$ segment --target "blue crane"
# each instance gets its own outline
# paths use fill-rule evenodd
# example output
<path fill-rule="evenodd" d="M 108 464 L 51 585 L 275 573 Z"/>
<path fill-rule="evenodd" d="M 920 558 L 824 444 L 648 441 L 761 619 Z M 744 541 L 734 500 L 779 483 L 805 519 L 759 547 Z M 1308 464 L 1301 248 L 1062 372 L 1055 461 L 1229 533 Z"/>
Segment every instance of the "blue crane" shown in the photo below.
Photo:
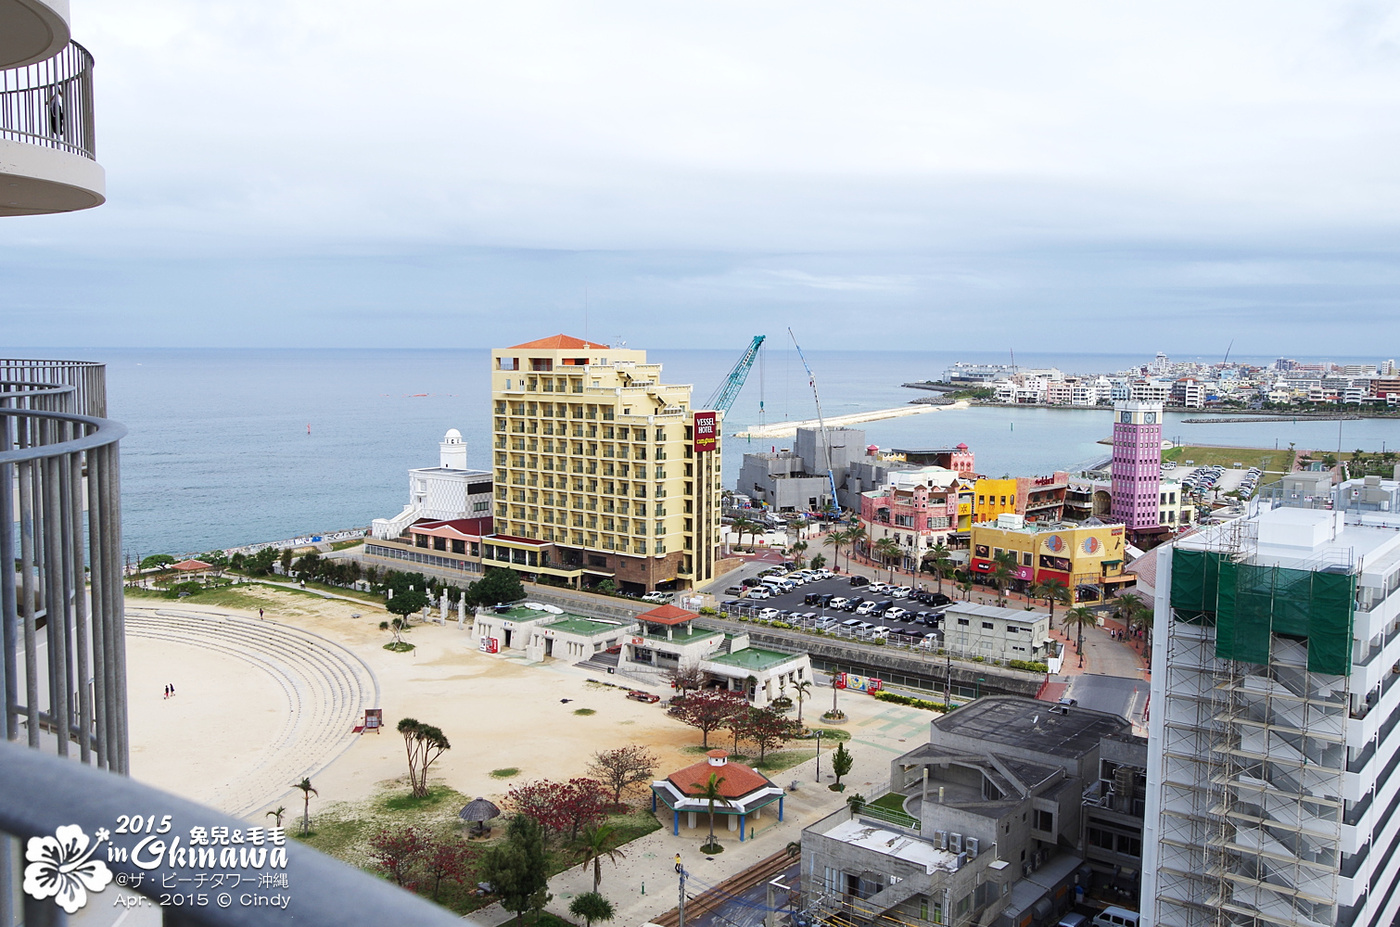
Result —
<path fill-rule="evenodd" d="M 766 337 L 761 334 L 753 337 L 752 343 L 730 371 L 727 377 L 709 398 L 703 408 L 727 413 L 737 398 L 758 355 L 758 352 Z"/>
<path fill-rule="evenodd" d="M 809 384 L 813 391 L 819 425 L 821 430 L 826 467 L 831 495 L 831 505 L 834 510 L 838 505 L 837 489 L 831 464 L 831 443 L 821 408 L 815 376 L 807 362 L 790 326 L 788 330 L 794 346 L 809 377 Z"/>

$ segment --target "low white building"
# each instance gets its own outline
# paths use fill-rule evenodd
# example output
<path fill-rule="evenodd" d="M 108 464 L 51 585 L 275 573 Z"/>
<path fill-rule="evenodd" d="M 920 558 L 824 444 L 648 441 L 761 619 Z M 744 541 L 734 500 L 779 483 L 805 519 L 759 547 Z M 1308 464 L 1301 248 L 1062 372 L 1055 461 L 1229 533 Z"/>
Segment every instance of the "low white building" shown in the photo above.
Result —
<path fill-rule="evenodd" d="M 952 654 L 967 657 L 981 657 L 987 660 L 1045 661 L 1051 654 L 1053 643 L 1049 638 L 1048 613 L 962 602 L 951 605 L 943 615 L 944 645 Z"/>
<path fill-rule="evenodd" d="M 438 467 L 409 469 L 409 501 L 401 512 L 392 518 L 375 519 L 372 523 L 371 534 L 373 538 L 387 540 L 400 537 L 409 526 L 421 520 L 444 521 L 492 517 L 493 477 L 490 472 L 467 469 L 467 446 L 459 430 L 449 429 L 440 445 L 440 462 Z"/>

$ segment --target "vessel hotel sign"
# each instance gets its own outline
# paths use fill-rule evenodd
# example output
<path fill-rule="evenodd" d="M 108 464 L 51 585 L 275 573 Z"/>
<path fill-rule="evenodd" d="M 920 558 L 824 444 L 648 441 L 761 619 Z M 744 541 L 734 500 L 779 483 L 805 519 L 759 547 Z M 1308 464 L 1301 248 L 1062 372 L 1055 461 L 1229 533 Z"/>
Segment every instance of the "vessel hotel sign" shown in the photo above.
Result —
<path fill-rule="evenodd" d="M 717 446 L 716 423 L 716 413 L 712 411 L 694 413 L 693 430 L 693 443 L 694 451 L 698 453 L 713 452 Z"/>

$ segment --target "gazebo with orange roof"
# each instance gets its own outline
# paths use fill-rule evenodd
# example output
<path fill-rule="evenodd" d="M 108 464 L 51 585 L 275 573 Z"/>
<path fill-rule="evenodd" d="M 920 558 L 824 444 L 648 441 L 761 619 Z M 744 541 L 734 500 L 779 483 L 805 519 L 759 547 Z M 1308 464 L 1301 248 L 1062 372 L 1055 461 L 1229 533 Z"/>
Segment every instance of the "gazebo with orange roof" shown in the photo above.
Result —
<path fill-rule="evenodd" d="M 722 749 L 708 751 L 706 761 L 682 769 L 652 784 L 652 812 L 656 812 L 660 802 L 673 812 L 673 835 L 679 835 L 681 813 L 688 814 L 687 827 L 694 829 L 697 825 L 697 815 L 709 813 L 709 803 L 700 796 L 712 773 L 719 777 L 719 792 L 729 801 L 728 805 L 716 803 L 714 813 L 726 817 L 729 831 L 738 830 L 742 843 L 749 816 L 759 817 L 763 808 L 777 801 L 777 821 L 783 821 L 784 790 L 759 772 L 744 764 L 729 762 L 729 752 Z"/>

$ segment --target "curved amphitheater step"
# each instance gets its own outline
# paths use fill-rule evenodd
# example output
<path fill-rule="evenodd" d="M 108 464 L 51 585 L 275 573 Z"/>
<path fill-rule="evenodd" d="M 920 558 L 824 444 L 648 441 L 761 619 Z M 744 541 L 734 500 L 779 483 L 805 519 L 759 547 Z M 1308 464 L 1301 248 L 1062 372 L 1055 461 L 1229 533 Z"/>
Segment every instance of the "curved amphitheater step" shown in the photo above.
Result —
<path fill-rule="evenodd" d="M 185 611 L 175 608 L 126 605 L 127 636 L 205 649 L 246 662 L 251 670 L 271 676 L 286 703 L 279 727 L 270 731 L 266 747 L 256 765 L 235 772 L 225 781 L 216 784 L 212 804 L 231 815 L 243 816 L 287 796 L 290 784 L 318 773 L 356 741 L 353 732 L 365 709 L 379 704 L 378 683 L 369 667 L 349 650 L 312 632 L 271 621 L 258 621 L 226 613 Z"/>

